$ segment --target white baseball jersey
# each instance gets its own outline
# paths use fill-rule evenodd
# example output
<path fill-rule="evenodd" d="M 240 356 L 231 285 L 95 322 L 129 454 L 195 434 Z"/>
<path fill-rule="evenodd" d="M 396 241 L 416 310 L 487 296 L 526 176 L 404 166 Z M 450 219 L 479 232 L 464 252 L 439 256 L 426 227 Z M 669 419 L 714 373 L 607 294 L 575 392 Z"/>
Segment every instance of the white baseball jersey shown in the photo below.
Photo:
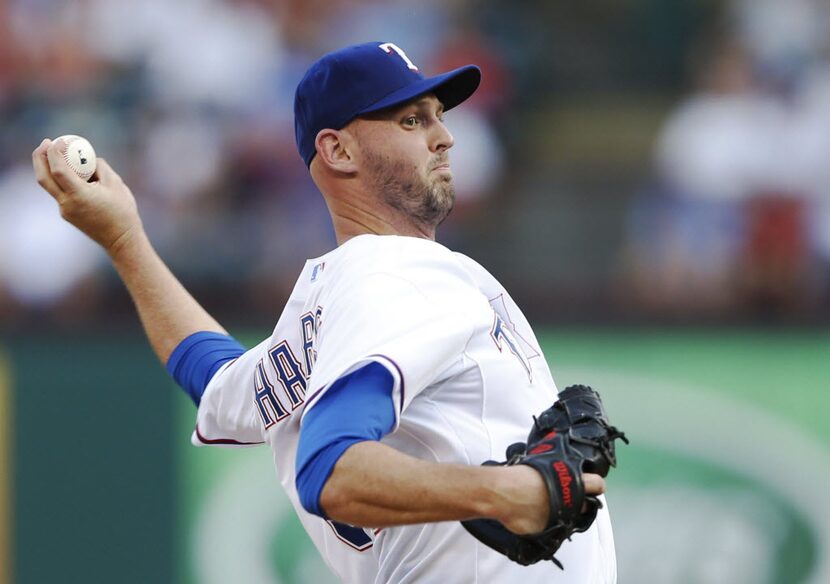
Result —
<path fill-rule="evenodd" d="M 478 465 L 487 459 L 503 460 L 506 446 L 526 439 L 532 417 L 554 403 L 558 391 L 529 323 L 501 285 L 478 263 L 435 242 L 411 237 L 360 235 L 321 257 L 307 262 L 271 337 L 218 371 L 207 388 L 199 408 L 194 443 L 268 443 L 272 449 L 278 477 L 310 537 L 334 572 L 346 583 L 497 583 L 604 583 L 616 581 L 614 542 L 606 506 L 588 531 L 563 544 L 556 557 L 566 566 L 563 572 L 548 561 L 524 568 L 476 541 L 458 522 L 443 522 L 372 530 L 332 524 L 303 510 L 295 488 L 295 462 L 301 418 L 336 379 L 373 360 L 385 366 L 394 377 L 395 427 L 382 441 L 400 451 L 427 461 Z"/>

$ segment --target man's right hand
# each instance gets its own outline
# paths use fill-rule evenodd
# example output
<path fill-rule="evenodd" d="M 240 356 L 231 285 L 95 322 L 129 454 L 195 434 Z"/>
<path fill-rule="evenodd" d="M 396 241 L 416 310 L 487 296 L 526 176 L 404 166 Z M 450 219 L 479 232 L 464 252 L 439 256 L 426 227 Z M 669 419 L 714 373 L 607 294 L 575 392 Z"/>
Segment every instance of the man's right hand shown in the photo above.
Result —
<path fill-rule="evenodd" d="M 184 339 L 195 332 L 209 331 L 227 334 L 224 328 L 203 309 L 178 281 L 158 256 L 145 234 L 134 197 L 122 180 L 103 159 L 97 158 L 96 180 L 90 183 L 83 180 L 71 170 L 64 159 L 66 145 L 62 140 L 54 141 L 45 139 L 32 153 L 34 171 L 38 182 L 59 204 L 62 217 L 103 247 L 110 257 L 134 302 L 151 345 L 162 363 L 166 364 L 175 347 Z"/>
<path fill-rule="evenodd" d="M 96 182 L 86 182 L 73 172 L 64 159 L 67 145 L 61 140 L 55 142 L 46 139 L 32 152 L 33 168 L 38 184 L 48 192 L 59 204 L 61 216 L 100 245 L 111 256 L 143 229 L 134 197 L 119 175 L 100 157 L 97 161 Z"/>

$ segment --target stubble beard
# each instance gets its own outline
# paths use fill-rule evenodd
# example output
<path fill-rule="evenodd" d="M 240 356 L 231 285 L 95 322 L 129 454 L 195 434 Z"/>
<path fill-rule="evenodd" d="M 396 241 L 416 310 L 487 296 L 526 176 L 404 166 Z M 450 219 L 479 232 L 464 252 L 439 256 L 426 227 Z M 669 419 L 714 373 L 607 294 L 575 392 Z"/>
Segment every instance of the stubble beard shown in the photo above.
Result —
<path fill-rule="evenodd" d="M 366 157 L 377 191 L 385 203 L 404 214 L 416 223 L 433 228 L 441 224 L 453 209 L 455 197 L 454 185 L 450 176 L 440 176 L 432 181 L 419 177 L 415 171 L 409 168 L 402 162 L 392 162 L 376 152 Z"/>

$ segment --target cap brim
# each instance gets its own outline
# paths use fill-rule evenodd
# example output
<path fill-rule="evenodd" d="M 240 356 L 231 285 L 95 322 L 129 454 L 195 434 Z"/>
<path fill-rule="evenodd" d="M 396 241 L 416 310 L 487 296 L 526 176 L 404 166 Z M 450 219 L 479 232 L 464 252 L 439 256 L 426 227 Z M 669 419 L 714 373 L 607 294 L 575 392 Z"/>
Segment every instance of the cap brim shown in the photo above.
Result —
<path fill-rule="evenodd" d="M 444 106 L 445 111 L 458 105 L 470 97 L 479 86 L 481 78 L 481 71 L 476 65 L 468 65 L 449 72 L 431 77 L 409 85 L 388 95 L 360 111 L 358 115 L 374 112 L 402 104 L 422 95 L 434 93 Z"/>

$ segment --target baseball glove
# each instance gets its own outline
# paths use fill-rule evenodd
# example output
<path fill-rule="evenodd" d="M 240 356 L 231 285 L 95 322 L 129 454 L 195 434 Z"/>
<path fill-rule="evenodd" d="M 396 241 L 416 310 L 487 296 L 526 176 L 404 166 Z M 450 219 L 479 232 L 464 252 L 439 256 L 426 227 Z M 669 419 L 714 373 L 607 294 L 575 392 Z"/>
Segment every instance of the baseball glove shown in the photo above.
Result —
<path fill-rule="evenodd" d="M 486 461 L 484 465 L 527 465 L 537 470 L 543 478 L 549 495 L 550 512 L 546 528 L 539 533 L 530 535 L 517 535 L 506 529 L 500 522 L 490 519 L 463 520 L 462 525 L 480 541 L 518 563 L 528 565 L 544 560 L 551 560 L 562 569 L 562 564 L 553 556 L 564 541 L 575 533 L 586 531 L 593 522 L 602 504 L 597 497 L 585 494 L 581 473 L 594 473 L 606 477 L 611 467 L 616 466 L 615 439 L 621 439 L 628 444 L 625 434 L 610 424 L 599 394 L 587 385 L 573 385 L 560 392 L 558 400 L 549 408 L 536 417 L 526 443 L 512 444 L 507 450 L 505 462 Z"/>

